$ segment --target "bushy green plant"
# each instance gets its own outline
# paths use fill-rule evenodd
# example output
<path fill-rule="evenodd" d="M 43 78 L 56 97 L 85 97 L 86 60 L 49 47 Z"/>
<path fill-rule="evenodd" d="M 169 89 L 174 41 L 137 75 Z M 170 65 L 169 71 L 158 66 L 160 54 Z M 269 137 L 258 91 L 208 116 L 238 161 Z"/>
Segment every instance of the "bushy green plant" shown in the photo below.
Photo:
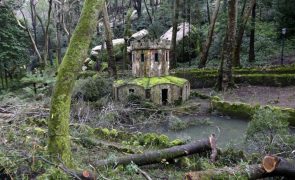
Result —
<path fill-rule="evenodd" d="M 77 98 L 81 98 L 86 101 L 96 101 L 102 98 L 111 94 L 112 86 L 112 80 L 110 79 L 105 78 L 97 76 L 98 77 L 89 77 L 85 79 L 79 79 L 76 83 L 73 92 L 73 97 L 79 99 Z"/>
<path fill-rule="evenodd" d="M 169 123 L 168 125 L 169 129 L 176 131 L 185 129 L 186 128 L 190 125 L 189 124 L 188 122 L 181 119 L 175 116 L 171 116 L 169 119 Z"/>
<path fill-rule="evenodd" d="M 131 95 L 128 95 L 127 99 L 129 103 L 138 104 L 140 104 L 141 100 L 141 97 L 137 95 L 133 94 L 129 94 Z"/>
<path fill-rule="evenodd" d="M 280 111 L 266 107 L 257 109 L 253 116 L 252 120 L 249 124 L 246 133 L 246 143 L 249 144 L 251 149 L 257 150 L 263 154 L 283 152 L 284 151 L 286 152 L 292 150 L 291 144 L 292 140 L 288 127 L 287 115 L 286 115 Z"/>

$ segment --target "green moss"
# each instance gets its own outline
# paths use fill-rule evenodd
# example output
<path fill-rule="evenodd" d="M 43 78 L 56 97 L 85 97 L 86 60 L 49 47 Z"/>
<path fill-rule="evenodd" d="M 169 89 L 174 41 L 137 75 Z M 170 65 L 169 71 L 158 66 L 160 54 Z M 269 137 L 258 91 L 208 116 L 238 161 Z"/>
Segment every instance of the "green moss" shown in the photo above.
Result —
<path fill-rule="evenodd" d="M 255 110 L 256 106 L 252 106 L 248 104 L 244 103 L 232 103 L 224 101 L 222 101 L 214 100 L 213 98 L 212 103 L 213 109 L 215 109 L 222 113 L 230 116 L 235 117 L 246 119 L 250 119 Z"/>
<path fill-rule="evenodd" d="M 151 146 L 164 147 L 168 147 L 185 144 L 183 143 L 185 142 L 179 139 L 178 139 L 171 141 L 170 140 L 168 136 L 162 134 L 150 133 L 131 133 L 120 131 L 119 131 L 115 129 L 110 130 L 106 128 L 94 128 L 93 133 L 97 138 L 104 139 L 117 142 L 124 142 L 123 144 L 127 145 L 136 146 Z"/>
<path fill-rule="evenodd" d="M 212 108 L 222 113 L 223 114 L 234 117 L 246 119 L 251 119 L 254 113 L 257 109 L 261 107 L 260 105 L 254 105 L 243 103 L 235 103 L 224 101 L 221 100 L 216 97 L 212 97 L 214 98 L 211 98 L 211 102 Z M 285 108 L 273 106 L 264 106 L 266 107 L 275 110 L 281 111 L 287 115 L 286 117 L 287 117 L 289 124 L 289 125 L 294 126 L 295 124 L 295 109 L 289 108 Z"/>
<path fill-rule="evenodd" d="M 185 144 L 184 141 L 183 141 L 179 139 L 176 139 L 170 142 L 170 146 L 176 146 Z"/>
<path fill-rule="evenodd" d="M 208 95 L 202 94 L 198 92 L 194 91 L 190 93 L 190 96 L 195 97 L 199 97 L 201 99 L 208 99 L 212 98 Z"/>
<path fill-rule="evenodd" d="M 78 75 L 77 79 L 85 79 L 89 77 L 92 77 L 98 73 L 95 71 L 82 71 L 84 72 L 80 72 Z"/>
<path fill-rule="evenodd" d="M 145 89 L 149 89 L 154 86 L 162 84 L 172 84 L 181 87 L 187 82 L 189 82 L 185 79 L 171 76 L 164 76 L 162 77 L 145 77 L 133 79 L 119 80 L 115 81 L 114 84 L 116 87 L 129 84 L 130 85 L 137 85 L 142 87 Z"/>
<path fill-rule="evenodd" d="M 295 74 L 295 66 L 291 66 L 287 67 L 277 67 L 259 68 L 239 68 L 233 69 L 233 73 L 237 75 L 246 74 Z M 182 70 L 178 70 L 174 73 L 177 74 L 186 73 L 198 75 L 216 75 L 218 74 L 218 70 L 216 69 L 180 69 Z"/>
<path fill-rule="evenodd" d="M 70 42 L 69 46 L 61 64 L 58 70 L 58 74 L 54 92 L 51 101 L 51 107 L 50 118 L 48 122 L 49 135 L 49 139 L 48 150 L 53 160 L 60 162 L 60 158 L 66 166 L 71 167 L 73 166 L 71 155 L 70 138 L 69 131 L 70 108 L 72 91 L 78 74 L 82 68 L 83 62 L 87 55 L 88 48 L 97 25 L 98 12 L 104 3 L 104 1 L 92 0 L 86 0 L 84 4 L 79 22 L 74 32 Z"/>
<path fill-rule="evenodd" d="M 287 68 L 280 68 L 258 69 L 260 68 L 254 69 L 233 69 L 234 82 L 239 84 L 240 83 L 246 83 L 252 85 L 280 86 L 286 86 L 295 85 L 295 67 L 291 67 Z M 184 78 L 190 81 L 192 89 L 193 88 L 213 87 L 216 84 L 218 75 L 217 70 L 213 69 L 191 69 L 187 70 L 180 70 L 175 72 L 175 76 Z"/>

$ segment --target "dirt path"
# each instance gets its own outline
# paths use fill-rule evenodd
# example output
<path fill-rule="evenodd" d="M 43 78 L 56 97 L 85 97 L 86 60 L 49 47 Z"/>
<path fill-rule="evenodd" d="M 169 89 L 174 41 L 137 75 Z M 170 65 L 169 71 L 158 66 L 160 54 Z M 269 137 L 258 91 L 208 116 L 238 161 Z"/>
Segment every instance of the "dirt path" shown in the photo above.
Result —
<path fill-rule="evenodd" d="M 238 102 L 242 102 L 249 103 L 255 105 L 255 104 L 268 105 L 284 107 L 295 108 L 295 86 L 285 87 L 271 87 L 257 86 L 241 85 L 237 88 L 226 92 L 215 92 L 210 89 L 206 88 L 202 89 L 197 89 L 197 91 L 203 94 L 212 95 L 217 95 L 227 101 Z"/>

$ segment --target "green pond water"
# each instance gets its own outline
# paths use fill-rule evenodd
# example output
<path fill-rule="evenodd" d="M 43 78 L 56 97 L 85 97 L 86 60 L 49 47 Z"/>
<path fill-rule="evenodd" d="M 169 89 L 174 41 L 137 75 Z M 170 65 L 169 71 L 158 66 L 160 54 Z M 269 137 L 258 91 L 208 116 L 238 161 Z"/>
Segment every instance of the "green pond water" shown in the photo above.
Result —
<path fill-rule="evenodd" d="M 247 120 L 235 119 L 229 118 L 227 117 L 211 116 L 206 118 L 210 123 L 210 125 L 206 124 L 207 125 L 198 125 L 192 126 L 183 130 L 178 131 L 174 131 L 168 130 L 162 132 L 165 134 L 170 138 L 173 139 L 180 138 L 178 139 L 192 140 L 205 138 L 211 136 L 209 135 L 213 133 L 216 135 L 217 139 L 218 147 L 223 148 L 230 144 L 234 146 L 242 149 L 244 147 L 243 142 L 248 122 Z M 190 118 L 192 117 L 188 117 L 186 118 Z"/>
<path fill-rule="evenodd" d="M 162 124 L 156 127 L 152 126 L 145 132 L 154 132 L 167 135 L 171 140 L 178 139 L 186 140 L 184 141 L 198 140 L 209 137 L 213 132 L 217 138 L 217 146 L 220 148 L 225 148 L 229 146 L 237 148 L 243 150 L 251 150 L 252 148 L 247 146 L 244 142 L 246 133 L 246 130 L 248 126 L 249 121 L 244 119 L 240 119 L 232 118 L 225 116 L 218 116 L 212 115 L 210 116 L 201 117 L 191 116 L 181 117 L 182 120 L 192 122 L 196 121 L 200 121 L 204 122 L 204 118 L 206 123 L 194 123 L 197 125 L 192 125 L 185 129 L 174 131 L 175 130 L 170 130 L 167 123 Z M 295 127 L 290 127 L 290 133 L 295 135 Z"/>

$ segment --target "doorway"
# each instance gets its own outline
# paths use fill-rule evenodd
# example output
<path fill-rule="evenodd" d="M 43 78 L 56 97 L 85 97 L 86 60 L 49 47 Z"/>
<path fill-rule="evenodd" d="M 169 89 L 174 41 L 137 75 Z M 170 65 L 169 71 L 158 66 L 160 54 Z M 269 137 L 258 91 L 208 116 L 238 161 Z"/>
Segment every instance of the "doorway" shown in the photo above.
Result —
<path fill-rule="evenodd" d="M 168 101 L 168 89 L 162 89 L 162 103 L 163 105 L 167 105 Z"/>

